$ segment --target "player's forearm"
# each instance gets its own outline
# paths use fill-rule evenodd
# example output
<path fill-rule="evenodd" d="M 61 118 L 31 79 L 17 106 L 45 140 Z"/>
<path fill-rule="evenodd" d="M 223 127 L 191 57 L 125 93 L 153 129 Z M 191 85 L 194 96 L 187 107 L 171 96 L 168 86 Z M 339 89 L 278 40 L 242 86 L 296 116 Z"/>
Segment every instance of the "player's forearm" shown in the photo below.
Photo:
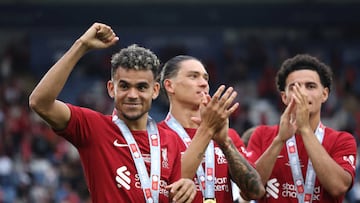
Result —
<path fill-rule="evenodd" d="M 182 158 L 182 163 L 181 167 L 182 177 L 185 178 L 193 178 L 195 175 L 197 169 L 203 159 L 204 155 L 204 154 L 209 143 L 212 138 L 214 133 L 208 128 L 203 128 L 205 127 L 200 126 L 197 130 L 191 142 L 191 143 L 185 152 Z"/>
<path fill-rule="evenodd" d="M 350 173 L 345 170 L 332 159 L 328 154 L 324 155 L 324 157 L 320 157 L 316 157 L 317 159 L 313 165 L 317 178 L 326 191 L 330 193 L 333 197 L 337 197 L 345 194 L 348 190 L 351 185 L 352 181 L 352 177 L 351 177 Z M 319 155 L 320 156 L 321 152 Z M 313 160 L 315 159 L 310 159 Z"/>
<path fill-rule="evenodd" d="M 332 196 L 336 197 L 345 194 L 351 185 L 352 179 L 351 175 L 346 171 L 338 164 L 329 155 L 324 148 L 316 138 L 312 131 L 307 132 L 302 132 L 302 135 L 305 147 L 314 169 L 318 180 L 323 186 L 327 192 L 329 192 Z M 345 148 L 350 148 L 353 146 L 342 146 Z"/>
<path fill-rule="evenodd" d="M 72 46 L 62 57 L 59 61 L 52 66 L 39 83 L 33 91 L 29 98 L 30 106 L 34 109 L 43 108 L 47 108 L 53 104 L 63 88 L 71 72 L 78 61 L 81 57 L 85 54 L 86 50 L 81 41 L 77 40 Z"/>
<path fill-rule="evenodd" d="M 265 190 L 260 177 L 258 173 L 239 152 L 230 139 L 228 139 L 224 144 L 220 145 L 221 149 L 223 152 L 228 162 L 229 169 L 232 179 L 238 186 L 242 192 L 247 198 L 252 199 L 257 199 L 263 196 L 265 192 Z"/>
<path fill-rule="evenodd" d="M 255 163 L 256 165 L 256 169 L 258 172 L 264 185 L 266 184 L 271 174 L 277 158 L 284 144 L 285 143 L 279 139 L 281 138 L 277 137 L 273 140 L 272 144 L 266 149 L 266 150 L 257 160 Z"/>

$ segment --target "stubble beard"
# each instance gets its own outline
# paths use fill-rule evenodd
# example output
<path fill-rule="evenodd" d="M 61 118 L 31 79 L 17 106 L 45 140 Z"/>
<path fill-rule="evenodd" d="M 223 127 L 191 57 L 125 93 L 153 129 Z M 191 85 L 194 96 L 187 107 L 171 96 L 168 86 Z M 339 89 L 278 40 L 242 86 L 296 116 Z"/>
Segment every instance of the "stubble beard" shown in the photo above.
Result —
<path fill-rule="evenodd" d="M 134 121 L 138 120 L 143 116 L 144 116 L 145 113 L 141 113 L 133 115 L 129 115 L 125 113 L 124 113 L 121 115 L 125 118 L 124 119 L 131 121 Z"/>

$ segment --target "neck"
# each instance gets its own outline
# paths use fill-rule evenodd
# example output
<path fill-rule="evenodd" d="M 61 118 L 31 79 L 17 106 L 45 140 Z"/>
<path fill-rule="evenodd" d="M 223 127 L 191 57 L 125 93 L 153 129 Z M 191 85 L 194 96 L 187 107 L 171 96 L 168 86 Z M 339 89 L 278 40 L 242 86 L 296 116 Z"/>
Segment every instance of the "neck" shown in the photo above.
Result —
<path fill-rule="evenodd" d="M 191 108 L 181 105 L 176 105 L 170 104 L 170 111 L 169 111 L 174 118 L 185 128 L 198 128 L 198 125 L 194 123 L 191 119 L 191 117 L 200 117 L 200 113 L 199 108 Z"/>
<path fill-rule="evenodd" d="M 320 114 L 312 116 L 310 116 L 310 124 L 311 128 L 313 131 L 314 132 L 315 132 L 319 124 L 320 120 Z"/>
<path fill-rule="evenodd" d="M 320 115 L 311 115 L 309 121 L 310 126 L 313 133 L 314 131 L 314 134 L 319 124 L 320 120 Z M 296 133 L 301 133 L 297 131 Z"/>

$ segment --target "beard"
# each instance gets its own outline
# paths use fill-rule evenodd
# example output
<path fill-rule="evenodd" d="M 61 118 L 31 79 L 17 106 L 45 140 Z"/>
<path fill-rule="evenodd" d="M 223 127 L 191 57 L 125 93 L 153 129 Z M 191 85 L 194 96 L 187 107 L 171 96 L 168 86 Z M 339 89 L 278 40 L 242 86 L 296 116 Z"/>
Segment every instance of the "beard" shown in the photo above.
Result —
<path fill-rule="evenodd" d="M 144 116 L 146 112 L 142 112 L 135 114 L 129 114 L 125 112 L 122 112 L 121 114 L 123 118 L 129 121 L 135 121 L 139 119 Z"/>

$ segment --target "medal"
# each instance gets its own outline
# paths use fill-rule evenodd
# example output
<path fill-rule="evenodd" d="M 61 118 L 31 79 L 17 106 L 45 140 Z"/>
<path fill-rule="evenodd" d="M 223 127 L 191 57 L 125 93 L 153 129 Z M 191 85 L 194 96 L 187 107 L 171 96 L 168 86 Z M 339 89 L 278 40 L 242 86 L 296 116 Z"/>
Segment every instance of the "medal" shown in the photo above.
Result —
<path fill-rule="evenodd" d="M 216 203 L 215 197 L 214 199 L 204 199 L 203 203 Z"/>

